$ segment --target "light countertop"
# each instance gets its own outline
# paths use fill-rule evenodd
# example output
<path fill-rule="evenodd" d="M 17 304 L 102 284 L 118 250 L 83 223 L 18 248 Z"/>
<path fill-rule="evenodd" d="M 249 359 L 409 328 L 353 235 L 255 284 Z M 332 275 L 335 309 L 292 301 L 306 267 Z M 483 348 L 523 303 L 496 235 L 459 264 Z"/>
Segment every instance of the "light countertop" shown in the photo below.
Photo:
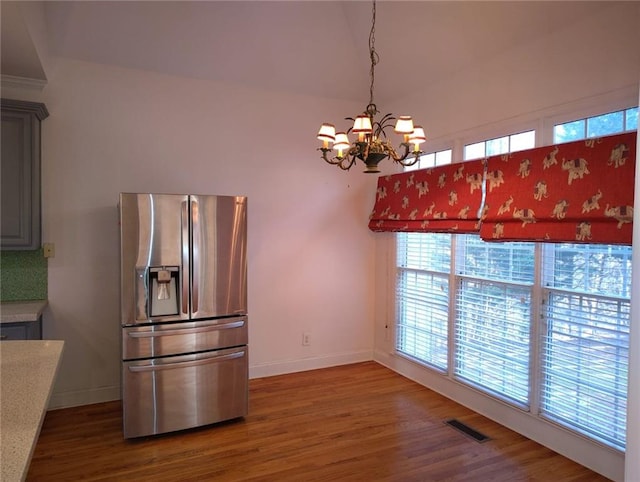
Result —
<path fill-rule="evenodd" d="M 37 321 L 40 316 L 47 305 L 47 300 L 35 300 L 33 301 L 12 301 L 0 303 L 0 323 L 25 322 Z"/>
<path fill-rule="evenodd" d="M 0 341 L 0 423 L 2 434 L 0 445 L 0 480 L 9 482 L 25 480 L 49 401 L 63 351 L 64 341 L 42 340 L 33 340 L 29 341 Z"/>

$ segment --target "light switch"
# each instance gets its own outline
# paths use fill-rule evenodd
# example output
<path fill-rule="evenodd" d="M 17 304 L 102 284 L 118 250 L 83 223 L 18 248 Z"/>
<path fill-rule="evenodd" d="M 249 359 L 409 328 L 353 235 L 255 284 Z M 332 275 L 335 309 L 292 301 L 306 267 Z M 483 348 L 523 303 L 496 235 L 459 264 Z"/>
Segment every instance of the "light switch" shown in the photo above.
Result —
<path fill-rule="evenodd" d="M 55 255 L 55 247 L 53 243 L 44 243 L 43 245 L 44 257 L 47 258 L 53 258 Z"/>

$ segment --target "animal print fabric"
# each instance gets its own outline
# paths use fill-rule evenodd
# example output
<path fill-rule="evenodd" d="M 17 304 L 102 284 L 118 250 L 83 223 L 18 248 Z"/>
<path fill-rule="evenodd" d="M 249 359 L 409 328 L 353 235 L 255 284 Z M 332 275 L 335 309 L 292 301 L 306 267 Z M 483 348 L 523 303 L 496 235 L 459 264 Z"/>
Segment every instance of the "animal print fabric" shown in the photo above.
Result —
<path fill-rule="evenodd" d="M 386 231 L 470 233 L 478 232 L 486 241 L 529 241 L 631 244 L 637 134 L 633 132 L 554 145 L 450 165 L 380 177 L 378 181 L 376 200 L 369 224 L 371 231 Z"/>
<path fill-rule="evenodd" d="M 486 179 L 486 199 L 482 210 L 480 236 L 487 241 L 523 240 L 532 241 L 631 244 L 636 150 L 636 132 L 619 135 L 588 139 L 487 158 Z"/>
<path fill-rule="evenodd" d="M 481 205 L 484 170 L 483 161 L 479 160 L 379 177 L 376 198 L 376 202 L 370 218 L 369 227 L 374 231 L 444 232 L 457 233 L 479 233 L 479 209 Z"/>

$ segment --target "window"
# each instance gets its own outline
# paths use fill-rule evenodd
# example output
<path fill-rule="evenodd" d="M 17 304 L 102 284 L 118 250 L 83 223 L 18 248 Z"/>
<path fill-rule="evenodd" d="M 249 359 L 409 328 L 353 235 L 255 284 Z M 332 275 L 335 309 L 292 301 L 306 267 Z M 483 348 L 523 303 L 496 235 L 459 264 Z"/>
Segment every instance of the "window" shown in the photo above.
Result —
<path fill-rule="evenodd" d="M 588 138 L 615 134 L 627 131 L 637 130 L 638 124 L 638 107 L 613 112 L 560 124 L 554 126 L 554 143 L 561 143 Z"/>
<path fill-rule="evenodd" d="M 397 233 L 396 346 L 397 352 L 489 395 L 615 448 L 624 450 L 625 438 L 631 267 L 631 247 L 562 243 L 486 243 L 477 236 L 424 233 Z M 638 108 L 628 109 L 560 124 L 554 127 L 554 144 L 637 129 Z M 464 146 L 463 160 L 476 159 L 535 147 L 535 131 L 527 131 Z"/>
<path fill-rule="evenodd" d="M 422 155 L 417 163 L 411 166 L 408 166 L 403 170 L 408 171 L 450 164 L 452 159 L 452 149 L 447 149 Z"/>
<path fill-rule="evenodd" d="M 541 415 L 623 450 L 625 443 L 627 380 L 630 312 L 631 246 L 561 244 L 544 246 L 542 315 L 546 330 L 542 343 L 542 358 Z M 555 143 L 569 140 L 567 134 L 575 135 L 577 123 L 582 123 L 586 137 L 616 133 L 637 126 L 637 107 L 554 126 Z M 571 129 L 559 129 L 569 124 Z"/>
<path fill-rule="evenodd" d="M 534 280 L 534 243 L 486 243 L 477 235 L 456 236 L 456 280 L 454 320 L 455 331 L 454 344 L 454 358 L 457 363 L 451 375 L 521 407 L 529 407 L 529 393 L 531 310 L 532 287 Z M 464 146 L 464 160 L 501 154 L 535 147 L 535 131 L 528 131 Z"/>
<path fill-rule="evenodd" d="M 514 152 L 535 147 L 535 130 L 520 133 L 471 144 L 464 146 L 464 160 L 477 159 L 510 152 Z"/>

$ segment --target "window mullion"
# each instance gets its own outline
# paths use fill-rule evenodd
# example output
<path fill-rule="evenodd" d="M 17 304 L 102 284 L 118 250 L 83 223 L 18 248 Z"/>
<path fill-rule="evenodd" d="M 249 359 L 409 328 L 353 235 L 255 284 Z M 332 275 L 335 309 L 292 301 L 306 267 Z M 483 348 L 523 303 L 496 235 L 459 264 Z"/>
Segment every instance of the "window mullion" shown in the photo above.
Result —
<path fill-rule="evenodd" d="M 451 268 L 449 274 L 449 310 L 448 331 L 449 335 L 448 344 L 448 378 L 453 379 L 455 373 L 456 353 L 457 352 L 455 331 L 456 327 L 455 321 L 457 316 L 456 299 L 460 281 L 457 275 L 457 267 L 459 255 L 459 251 L 457 245 L 458 235 L 451 235 Z"/>
<path fill-rule="evenodd" d="M 543 372 L 540 370 L 541 364 L 543 336 L 546 330 L 546 320 L 544 316 L 544 304 L 545 302 L 542 287 L 543 280 L 542 275 L 542 264 L 544 253 L 544 245 L 540 243 L 536 243 L 534 257 L 535 255 L 534 282 L 532 290 L 531 334 L 530 373 L 530 412 L 533 414 L 539 414 L 540 398 Z"/>

